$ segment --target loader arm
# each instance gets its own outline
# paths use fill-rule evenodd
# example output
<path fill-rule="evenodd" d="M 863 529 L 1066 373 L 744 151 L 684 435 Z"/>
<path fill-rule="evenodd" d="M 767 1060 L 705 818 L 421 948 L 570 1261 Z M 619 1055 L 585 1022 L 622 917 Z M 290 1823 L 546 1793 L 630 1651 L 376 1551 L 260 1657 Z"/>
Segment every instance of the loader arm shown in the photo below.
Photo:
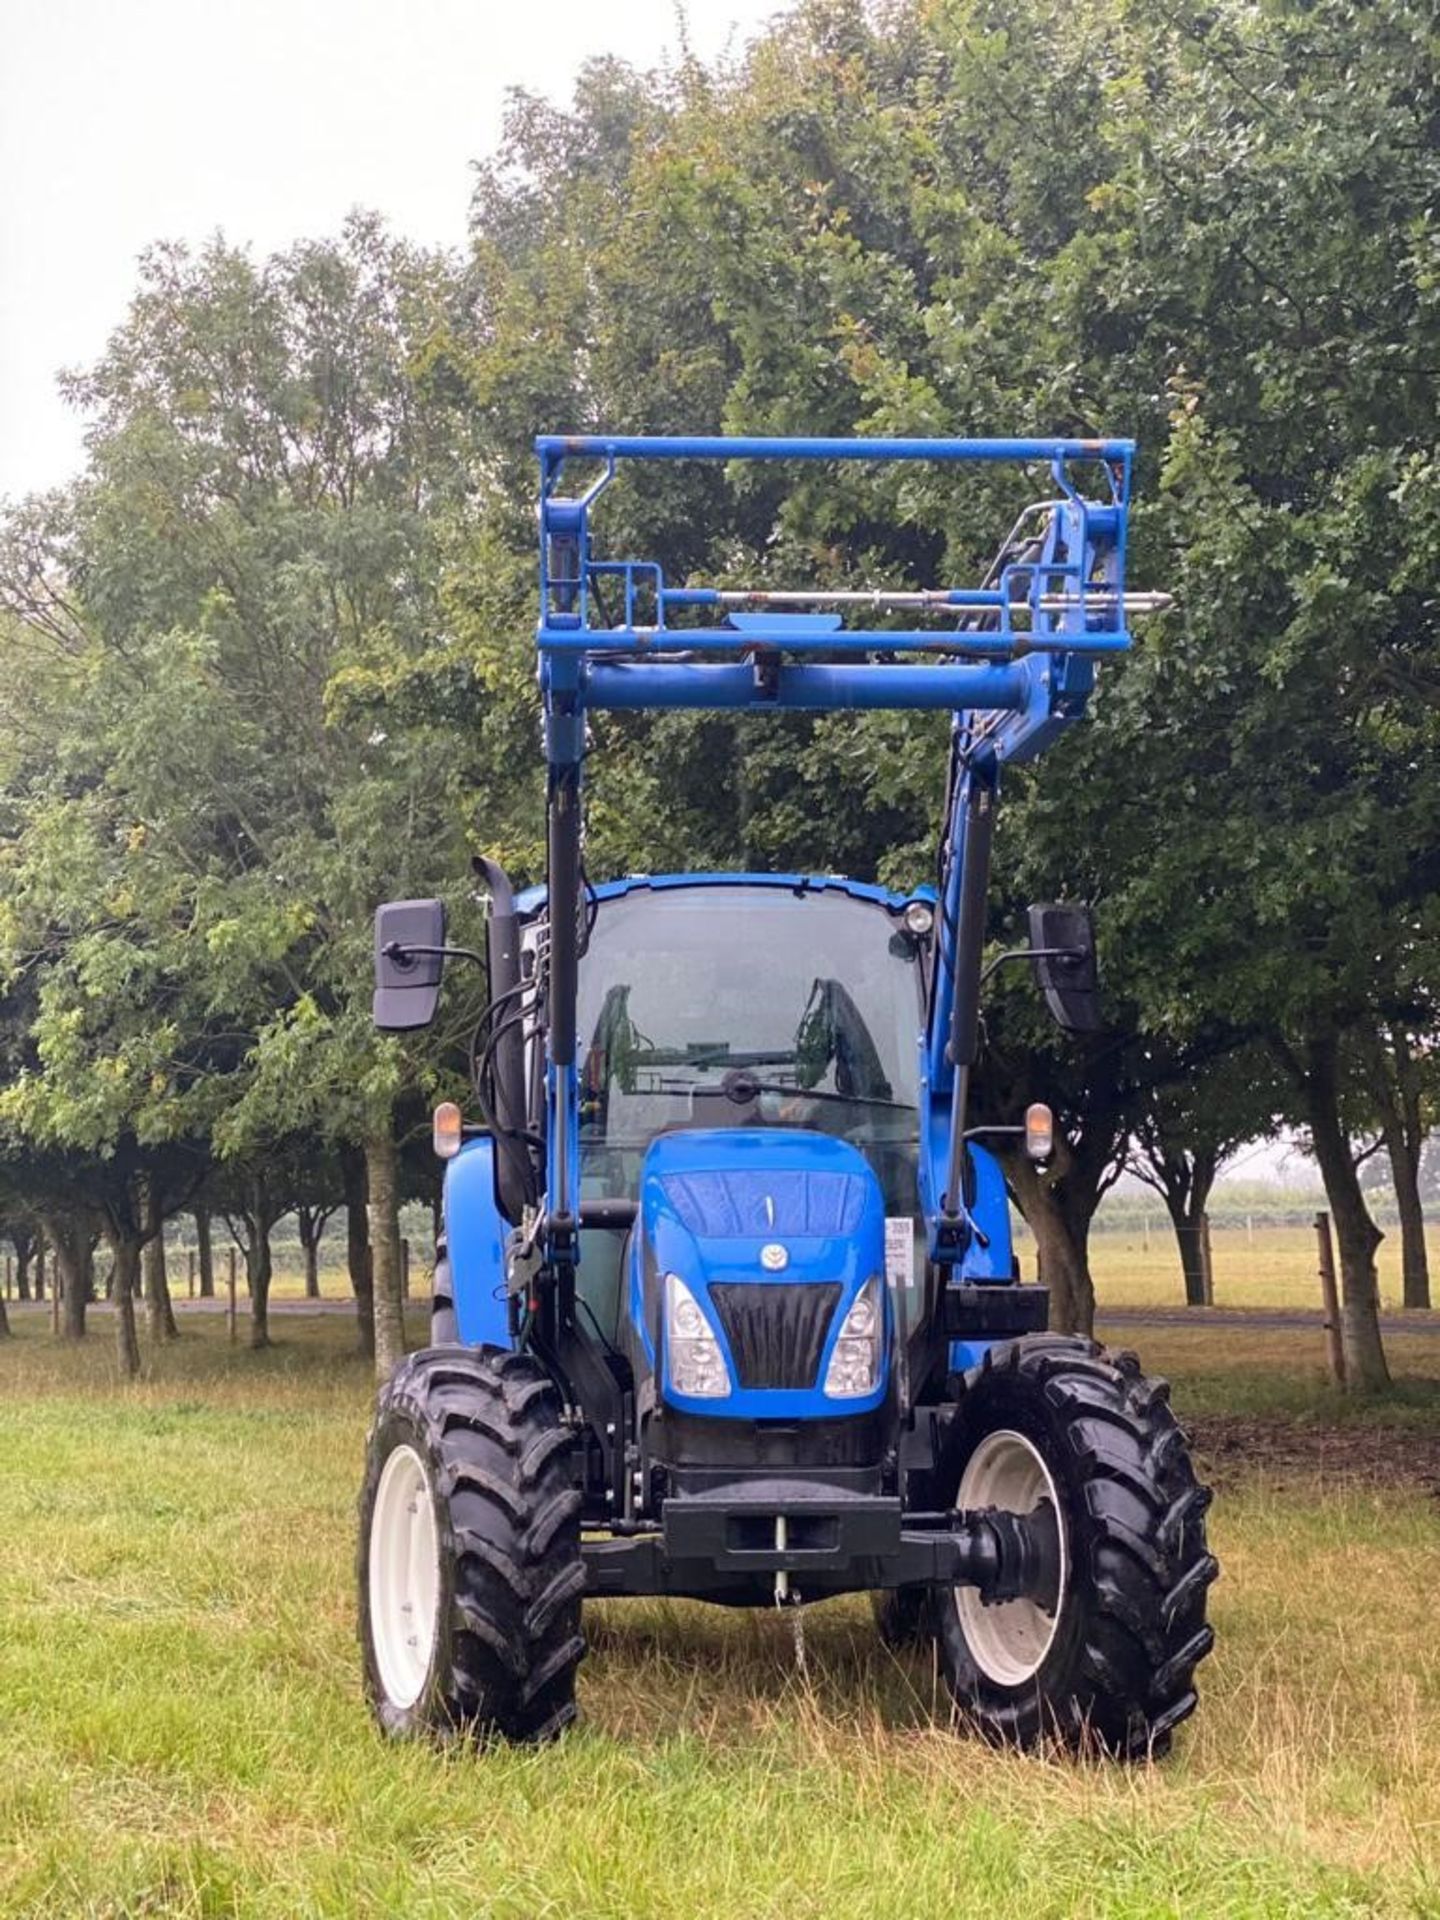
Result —
<path fill-rule="evenodd" d="M 920 1191 L 931 1261 L 948 1268 L 962 1260 L 977 1231 L 964 1202 L 965 1126 L 977 1041 L 979 988 L 991 843 L 1004 763 L 1031 759 L 1084 713 L 1097 658 L 1129 647 L 1128 613 L 1164 605 L 1163 596 L 1126 594 L 1125 557 L 1133 446 L 1128 440 L 806 439 L 541 435 L 539 673 L 544 705 L 547 770 L 549 932 L 546 1004 L 546 1180 L 543 1234 L 547 1268 L 561 1278 L 573 1268 L 579 1213 L 579 1085 L 575 1012 L 582 929 L 582 788 L 587 714 L 593 710 L 710 709 L 743 712 L 909 709 L 951 712 L 951 769 L 938 863 L 935 956 L 923 1036 Z M 592 525 L 600 499 L 628 461 L 932 462 L 956 469 L 1004 462 L 1047 472 L 1050 489 L 1022 513 L 980 584 L 867 590 L 669 585 L 658 561 L 596 557 Z M 561 493 L 567 463 L 595 474 L 583 491 Z M 1095 498 L 1080 491 L 1079 477 L 1100 481 Z M 867 624 L 877 613 L 904 625 Z"/>

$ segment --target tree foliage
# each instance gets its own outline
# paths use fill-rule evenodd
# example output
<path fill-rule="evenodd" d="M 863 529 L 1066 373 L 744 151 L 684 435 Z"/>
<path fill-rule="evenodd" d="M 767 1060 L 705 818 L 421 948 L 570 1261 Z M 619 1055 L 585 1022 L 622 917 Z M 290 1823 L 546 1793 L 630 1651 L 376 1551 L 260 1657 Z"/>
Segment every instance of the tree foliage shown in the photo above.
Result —
<path fill-rule="evenodd" d="M 392 1137 L 436 1071 L 367 1031 L 367 914 L 385 893 L 445 892 L 463 920 L 465 850 L 479 845 L 531 879 L 543 866 L 531 643 L 535 430 L 1135 434 L 1142 448 L 1132 571 L 1179 601 L 1103 679 L 1091 721 L 1007 787 L 993 932 L 1008 936 L 1025 899 L 1068 893 L 1098 906 L 1113 1034 L 1083 1057 L 1038 1031 L 1022 992 L 992 1008 L 993 1093 L 1058 1088 L 1064 1173 L 1021 1194 L 1085 1318 L 1085 1231 L 1099 1195 L 1137 1136 L 1203 1163 L 1234 1135 L 1237 1082 L 1213 1061 L 1244 1047 L 1243 1126 L 1307 1128 L 1337 1217 L 1352 1376 L 1381 1383 L 1371 1222 L 1353 1162 L 1398 1082 L 1375 1063 L 1433 1051 L 1440 729 L 1440 477 L 1434 431 L 1440 348 L 1440 91 L 1432 12 L 1418 0 L 1022 0 L 803 0 L 740 60 L 647 76 L 606 60 L 585 69 L 568 108 L 518 96 L 499 153 L 479 170 L 464 261 L 412 249 L 370 220 L 261 264 L 232 248 L 156 249 L 110 350 L 71 390 L 92 421 L 88 470 L 72 490 L 9 517 L 0 586 L 24 673 L 3 693 L 4 946 L 21 1003 L 0 1114 L 18 1151 L 180 1152 L 273 1166 L 299 1134 L 350 1152 Z M 740 864 L 845 870 L 905 885 L 929 877 L 946 743 L 937 719 L 875 715 L 735 721 L 689 713 L 596 721 L 587 856 L 592 872 Z M 1012 477 L 675 467 L 640 472 L 606 497 L 607 534 L 686 581 L 892 586 L 973 579 L 1022 498 Z"/>

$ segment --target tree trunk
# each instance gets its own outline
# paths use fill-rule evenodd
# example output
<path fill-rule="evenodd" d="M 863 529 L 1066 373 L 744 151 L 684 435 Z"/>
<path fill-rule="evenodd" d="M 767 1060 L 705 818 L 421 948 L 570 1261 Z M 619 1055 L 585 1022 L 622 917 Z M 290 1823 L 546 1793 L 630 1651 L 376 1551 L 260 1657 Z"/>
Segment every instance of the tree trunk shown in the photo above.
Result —
<path fill-rule="evenodd" d="M 8 1339 L 11 1334 L 3 1291 L 0 1291 L 0 1339 Z"/>
<path fill-rule="evenodd" d="M 1213 1277 L 1209 1255 L 1208 1225 L 1204 1205 L 1209 1190 L 1197 1207 L 1193 1195 L 1186 1199 L 1168 1192 L 1163 1194 L 1174 1232 L 1179 1255 L 1187 1307 L 1213 1307 Z"/>
<path fill-rule="evenodd" d="M 348 1271 L 356 1302 L 359 1349 L 363 1357 L 374 1359 L 375 1337 L 373 1302 L 373 1276 L 368 1227 L 368 1195 L 365 1157 L 359 1148 L 348 1146 L 342 1149 L 341 1161 L 346 1213 Z"/>
<path fill-rule="evenodd" d="M 1008 1152 L 1003 1155 L 1005 1170 L 1018 1204 L 1036 1242 L 1040 1282 L 1050 1288 L 1050 1328 L 1055 1331 L 1092 1334 L 1095 1314 L 1094 1286 L 1088 1265 L 1088 1232 L 1093 1210 L 1065 1200 L 1056 1184 L 1022 1153 Z"/>
<path fill-rule="evenodd" d="M 319 1245 L 326 1217 L 320 1209 L 301 1206 L 296 1209 L 297 1233 L 301 1243 L 304 1266 L 304 1294 L 306 1299 L 317 1300 L 321 1297 L 318 1268 Z"/>
<path fill-rule="evenodd" d="M 147 1236 L 143 1252 L 143 1280 L 149 1333 L 153 1340 L 167 1342 L 179 1338 L 169 1291 L 165 1257 L 164 1226 L 160 1190 L 154 1181 L 146 1181 L 144 1227 Z"/>
<path fill-rule="evenodd" d="M 1428 1256 L 1425 1239 L 1425 1221 L 1419 1183 L 1419 1151 L 1411 1151 L 1410 1143 L 1397 1132 L 1386 1129 L 1386 1145 L 1396 1195 L 1401 1237 L 1402 1279 L 1402 1302 L 1405 1309 L 1429 1309 L 1431 1302 Z M 1423 1136 L 1417 1145 L 1423 1149 Z"/>
<path fill-rule="evenodd" d="M 1402 1301 L 1405 1308 L 1428 1308 L 1431 1302 L 1423 1204 L 1420 1195 L 1420 1167 L 1427 1134 L 1422 1078 L 1423 1059 L 1414 1052 L 1409 1038 L 1402 1029 L 1379 1033 L 1371 1055 L 1370 1091 L 1380 1123 L 1380 1132 L 1390 1165 L 1401 1232 Z"/>
<path fill-rule="evenodd" d="M 11 1234 L 16 1256 L 16 1296 L 19 1301 L 27 1301 L 31 1298 L 30 1277 L 30 1267 L 34 1249 L 34 1237 L 28 1230 L 17 1228 Z"/>
<path fill-rule="evenodd" d="M 43 1302 L 46 1296 L 45 1291 L 46 1278 L 45 1269 L 47 1246 L 45 1236 L 37 1230 L 34 1240 L 34 1270 L 33 1297 L 36 1302 Z"/>
<path fill-rule="evenodd" d="M 268 1326 L 268 1305 L 273 1266 L 270 1235 L 274 1220 L 270 1196 L 262 1176 L 254 1175 L 249 1184 L 247 1218 L 249 1236 L 245 1251 L 247 1285 L 250 1298 L 251 1324 L 250 1347 L 255 1351 L 270 1346 Z"/>
<path fill-rule="evenodd" d="M 1389 1388 L 1390 1378 L 1378 1320 L 1379 1297 L 1375 1253 L 1384 1237 L 1368 1213 L 1351 1149 L 1340 1115 L 1335 1041 L 1328 1035 L 1307 1045 L 1301 1088 L 1314 1151 L 1320 1169 L 1335 1228 L 1341 1268 L 1341 1319 L 1348 1385 L 1353 1392 L 1374 1392 Z"/>
<path fill-rule="evenodd" d="M 88 1228 L 82 1232 L 77 1250 L 78 1258 L 72 1285 L 71 1276 L 67 1274 L 65 1286 L 65 1336 L 74 1342 L 83 1339 L 86 1333 L 86 1309 L 94 1294 L 94 1242 Z"/>
<path fill-rule="evenodd" d="M 78 1341 L 86 1336 L 86 1307 L 93 1294 L 94 1255 L 91 1224 L 86 1219 L 48 1214 L 45 1219 L 46 1234 L 54 1251 L 56 1280 L 64 1305 L 64 1333 L 67 1340 Z"/>
<path fill-rule="evenodd" d="M 137 1334 L 134 1302 L 140 1267 L 140 1246 L 137 1239 L 116 1235 L 111 1238 L 115 1272 L 114 1303 L 119 1364 L 123 1373 L 132 1379 L 140 1374 L 141 1358 Z"/>
<path fill-rule="evenodd" d="M 193 1216 L 197 1241 L 198 1283 L 198 1294 L 201 1299 L 213 1298 L 215 1293 L 214 1266 L 211 1211 L 209 1205 L 201 1204 L 194 1207 Z"/>
<path fill-rule="evenodd" d="M 1039 1281 L 1051 1289 L 1049 1325 L 1055 1331 L 1093 1335 L 1095 1312 L 1094 1284 L 1088 1268 L 1088 1232 L 1078 1244 L 1072 1228 L 1059 1205 L 1043 1204 L 1028 1222 L 1036 1236 Z"/>
<path fill-rule="evenodd" d="M 368 1228 L 373 1260 L 373 1307 L 376 1374 L 383 1381 L 404 1356 L 405 1344 L 402 1300 L 397 1158 L 393 1136 L 388 1120 L 384 1127 L 375 1130 L 365 1143 L 365 1158 L 368 1193 Z"/>

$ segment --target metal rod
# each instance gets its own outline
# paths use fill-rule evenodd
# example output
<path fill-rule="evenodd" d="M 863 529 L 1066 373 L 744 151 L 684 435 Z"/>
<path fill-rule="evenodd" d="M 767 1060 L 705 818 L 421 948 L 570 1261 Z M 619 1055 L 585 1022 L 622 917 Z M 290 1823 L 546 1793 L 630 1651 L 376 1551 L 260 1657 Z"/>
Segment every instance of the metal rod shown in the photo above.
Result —
<path fill-rule="evenodd" d="M 1086 459 L 1124 460 L 1133 454 L 1135 443 L 1129 439 L 1094 439 L 798 438 L 730 436 L 662 436 L 540 435 L 534 441 L 537 453 L 552 458 L 570 456 L 647 459 L 708 458 L 728 459 L 996 461 Z"/>
<path fill-rule="evenodd" d="M 1126 631 L 1057 633 L 1003 630 L 991 634 L 926 630 L 850 630 L 835 628 L 803 630 L 788 628 L 778 619 L 774 626 L 699 628 L 634 627 L 607 629 L 538 627 L 537 644 L 542 654 L 568 655 L 606 651 L 646 654 L 683 648 L 738 653 L 760 648 L 796 653 L 837 653 L 914 652 L 947 656 L 968 654 L 1006 658 L 1029 652 L 1066 652 L 1084 656 L 1128 652 L 1131 642 Z"/>
<path fill-rule="evenodd" d="M 664 607 L 703 606 L 750 608 L 797 606 L 865 606 L 879 610 L 936 609 L 959 607 L 1038 606 L 1047 613 L 1100 607 L 1113 608 L 1117 600 L 1126 612 L 1162 612 L 1174 607 L 1174 596 L 1156 591 L 1128 591 L 1118 596 L 1112 588 L 1102 586 L 1087 590 L 1083 595 L 1046 593 L 1034 601 L 1028 596 L 1010 596 L 989 588 L 912 590 L 740 589 L 666 588 L 661 596 Z"/>
<path fill-rule="evenodd" d="M 576 1040 L 576 1002 L 578 986 L 578 927 L 580 872 L 579 768 L 571 765 L 552 769 L 548 820 L 549 1018 L 550 1056 L 553 1065 L 564 1069 L 574 1063 Z"/>
<path fill-rule="evenodd" d="M 955 1217 L 963 1208 L 963 1171 L 970 1070 L 978 1052 L 978 1019 L 987 896 L 996 802 L 994 774 L 978 765 L 970 769 L 964 833 L 961 850 L 962 870 L 954 954 L 954 993 L 947 1055 L 955 1070 L 949 1161 L 942 1211 Z"/>
<path fill-rule="evenodd" d="M 641 662 L 592 662 L 582 670 L 586 705 L 611 710 L 666 708 L 788 710 L 903 709 L 951 711 L 973 707 L 1022 711 L 1029 696 L 1029 676 L 1024 665 L 939 664 L 930 666 L 817 664 L 779 667 L 772 685 L 760 681 L 750 665 Z"/>

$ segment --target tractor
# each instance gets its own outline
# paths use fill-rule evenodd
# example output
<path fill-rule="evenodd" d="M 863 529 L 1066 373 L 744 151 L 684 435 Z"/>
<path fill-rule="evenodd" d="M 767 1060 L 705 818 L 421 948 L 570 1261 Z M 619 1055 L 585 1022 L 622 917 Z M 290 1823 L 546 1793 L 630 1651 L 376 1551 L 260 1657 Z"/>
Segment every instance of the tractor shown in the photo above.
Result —
<path fill-rule="evenodd" d="M 547 780 L 546 884 L 520 892 L 484 857 L 486 1012 L 472 1052 L 473 1117 L 447 1101 L 435 1110 L 434 1148 L 445 1164 L 430 1346 L 403 1359 L 378 1395 L 360 1504 L 359 1619 L 366 1694 L 387 1734 L 543 1741 L 574 1720 L 586 1603 L 647 1594 L 792 1610 L 841 1594 L 870 1593 L 885 1642 L 928 1644 L 959 1723 L 1001 1744 L 1154 1758 L 1195 1705 L 1194 1671 L 1209 1648 L 1207 1504 L 1162 1381 L 1146 1379 L 1133 1355 L 1048 1329 L 1048 1289 L 1020 1276 L 997 1140 L 1042 1162 L 1053 1150 L 1048 1107 L 984 1124 L 982 986 L 998 964 L 1030 966 L 1054 1018 L 1074 1032 L 1100 1024 L 1093 927 L 1083 906 L 1032 906 L 1026 947 L 986 960 L 986 895 L 1001 778 L 1082 718 L 1101 657 L 1129 647 L 1128 616 L 1167 604 L 1124 585 L 1134 445 L 1126 440 L 807 439 L 540 436 L 538 661 Z M 936 709 L 951 715 L 948 789 L 934 884 L 906 893 L 831 875 L 723 871 L 591 879 L 584 866 L 583 777 L 591 712 L 698 709 L 745 713 Z M 600 557 L 593 536 L 601 496 L 633 462 L 707 461 L 1012 464 L 1049 475 L 978 586 L 801 588 L 670 585 L 657 561 Z M 434 1020 L 446 960 L 483 958 L 449 944 L 442 902 L 390 901 L 376 912 L 374 1021 L 411 1033 Z"/>

